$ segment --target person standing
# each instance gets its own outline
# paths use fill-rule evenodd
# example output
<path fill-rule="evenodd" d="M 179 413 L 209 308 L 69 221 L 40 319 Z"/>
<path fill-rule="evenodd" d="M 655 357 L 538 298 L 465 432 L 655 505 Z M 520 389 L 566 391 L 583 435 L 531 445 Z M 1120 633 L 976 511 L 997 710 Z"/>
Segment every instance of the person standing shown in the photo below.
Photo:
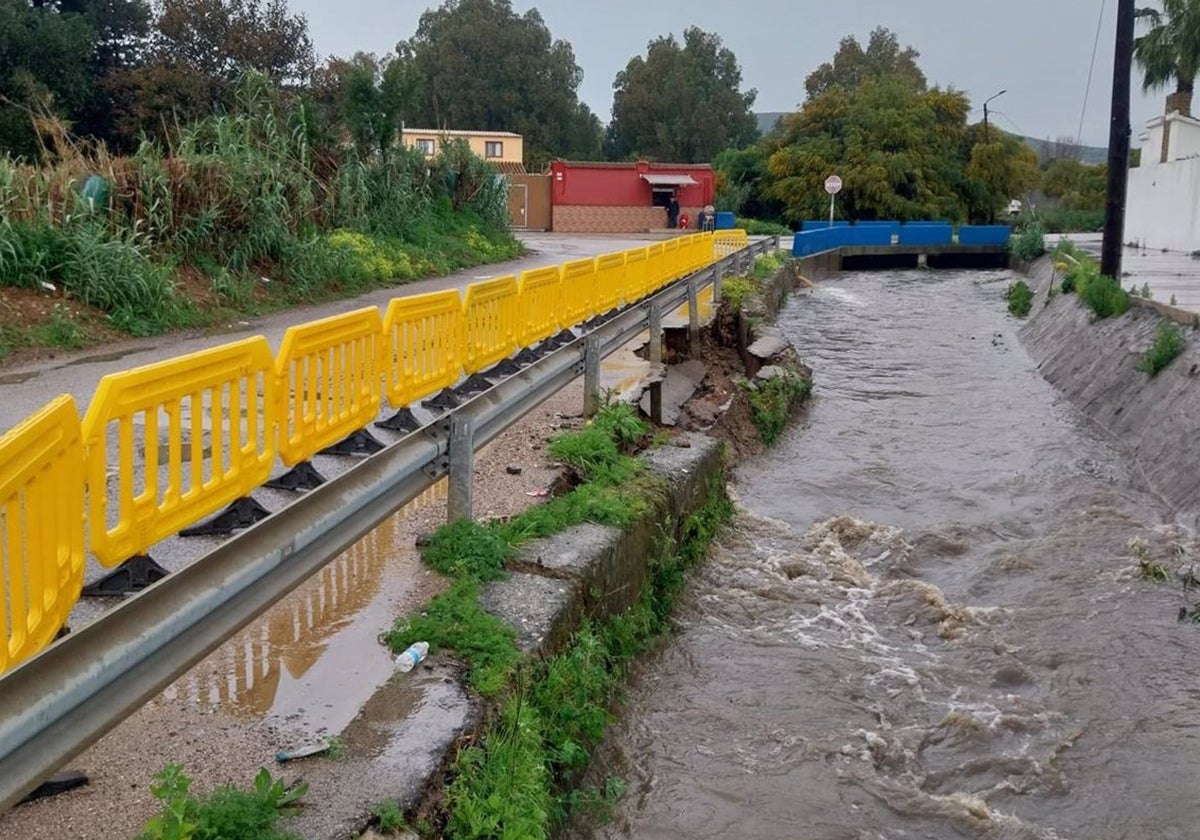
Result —
<path fill-rule="evenodd" d="M 673 229 L 678 226 L 680 207 L 676 196 L 672 194 L 667 207 L 667 227 Z"/>

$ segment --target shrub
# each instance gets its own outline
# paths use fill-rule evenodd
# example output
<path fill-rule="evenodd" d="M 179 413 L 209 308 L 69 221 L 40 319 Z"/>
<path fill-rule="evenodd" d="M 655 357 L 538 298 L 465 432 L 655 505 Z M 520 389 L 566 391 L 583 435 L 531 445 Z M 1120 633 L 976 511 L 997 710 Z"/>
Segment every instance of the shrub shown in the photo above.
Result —
<path fill-rule="evenodd" d="M 1045 227 L 1040 221 L 1035 220 L 1025 224 L 1017 235 L 1010 241 L 1010 252 L 1017 259 L 1023 262 L 1028 262 L 1042 255 L 1046 252 L 1044 243 Z"/>
<path fill-rule="evenodd" d="M 1163 322 L 1158 329 L 1154 343 L 1145 353 L 1137 366 L 1137 370 L 1147 373 L 1152 378 L 1164 369 L 1178 356 L 1182 353 L 1186 346 L 1186 341 L 1181 331 L 1175 324 L 1168 322 Z"/>
<path fill-rule="evenodd" d="M 1030 287 L 1021 279 L 1008 286 L 1005 295 L 1008 302 L 1008 311 L 1016 317 L 1026 317 L 1032 308 L 1033 293 Z"/>
<path fill-rule="evenodd" d="M 748 235 L 789 236 L 793 233 L 791 229 L 784 225 L 774 222 L 760 220 L 741 217 L 736 217 L 734 227 L 744 229 Z"/>
<path fill-rule="evenodd" d="M 190 780 L 178 765 L 170 765 L 156 775 L 150 791 L 164 804 L 161 813 L 147 823 L 140 836 L 140 840 L 298 840 L 295 835 L 277 829 L 276 824 L 280 818 L 295 812 L 299 800 L 306 794 L 308 787 L 304 782 L 289 787 L 262 768 L 255 778 L 253 789 L 248 791 L 230 787 L 219 787 L 207 798 L 198 798 L 189 794 Z"/>
<path fill-rule="evenodd" d="M 1076 282 L 1076 290 L 1079 296 L 1095 314 L 1097 318 L 1102 319 L 1123 314 L 1128 310 L 1131 304 L 1128 294 L 1114 278 L 1099 274 L 1098 270 L 1094 275 L 1079 277 Z"/>
<path fill-rule="evenodd" d="M 811 392 L 811 381 L 793 372 L 789 371 L 781 375 L 752 386 L 749 397 L 752 411 L 752 417 L 764 445 L 771 446 L 776 442 L 784 430 L 793 408 Z"/>

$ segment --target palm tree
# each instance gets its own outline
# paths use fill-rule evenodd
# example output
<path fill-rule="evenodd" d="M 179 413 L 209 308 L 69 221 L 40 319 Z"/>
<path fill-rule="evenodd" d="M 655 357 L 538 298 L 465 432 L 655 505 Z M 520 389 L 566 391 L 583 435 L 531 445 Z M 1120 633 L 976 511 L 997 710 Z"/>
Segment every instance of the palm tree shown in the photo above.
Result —
<path fill-rule="evenodd" d="M 1195 79 L 1200 69 L 1200 0 L 1158 0 L 1162 8 L 1138 8 L 1135 17 L 1149 24 L 1149 30 L 1135 39 L 1134 50 L 1135 57 L 1143 72 L 1143 90 L 1147 92 L 1165 87 L 1173 80 L 1175 84 L 1175 91 L 1167 97 L 1165 113 L 1177 110 L 1189 116 Z M 1162 161 L 1167 159 L 1168 131 L 1163 132 Z"/>

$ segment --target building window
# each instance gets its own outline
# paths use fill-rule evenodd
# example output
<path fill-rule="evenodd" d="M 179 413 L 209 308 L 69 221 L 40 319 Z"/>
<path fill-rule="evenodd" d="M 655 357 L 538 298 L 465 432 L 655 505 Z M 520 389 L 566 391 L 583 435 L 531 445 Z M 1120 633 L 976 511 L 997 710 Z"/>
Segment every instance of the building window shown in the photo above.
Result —
<path fill-rule="evenodd" d="M 416 149 L 424 154 L 432 156 L 435 152 L 435 140 L 431 139 L 417 139 L 415 142 Z"/>
<path fill-rule="evenodd" d="M 488 158 L 501 158 L 503 155 L 503 146 L 502 142 L 494 141 L 489 141 L 485 143 L 485 156 Z"/>

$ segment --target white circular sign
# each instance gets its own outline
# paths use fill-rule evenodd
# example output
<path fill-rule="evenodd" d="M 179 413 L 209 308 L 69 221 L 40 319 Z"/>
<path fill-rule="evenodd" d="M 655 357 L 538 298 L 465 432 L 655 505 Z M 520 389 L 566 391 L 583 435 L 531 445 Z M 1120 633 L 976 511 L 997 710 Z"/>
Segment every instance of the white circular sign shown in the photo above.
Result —
<path fill-rule="evenodd" d="M 838 193 L 842 189 L 843 183 L 840 177 L 836 175 L 831 175 L 826 180 L 824 185 L 827 193 L 834 195 Z"/>

